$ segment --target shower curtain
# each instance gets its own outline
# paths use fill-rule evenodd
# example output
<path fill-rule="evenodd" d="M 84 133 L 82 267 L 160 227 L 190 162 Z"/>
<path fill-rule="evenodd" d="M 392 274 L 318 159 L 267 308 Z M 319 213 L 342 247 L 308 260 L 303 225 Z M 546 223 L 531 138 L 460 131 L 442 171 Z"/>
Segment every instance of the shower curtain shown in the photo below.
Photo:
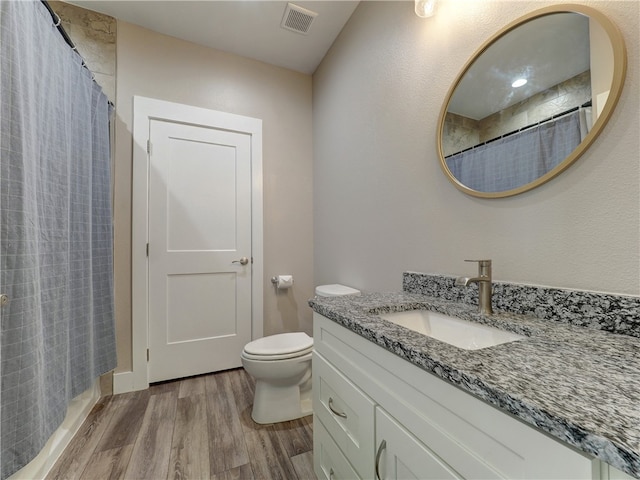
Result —
<path fill-rule="evenodd" d="M 0 292 L 9 296 L 8 304 L 0 308 L 0 459 L 2 480 L 17 471 L 36 455 L 63 420 L 70 400 L 90 387 L 98 376 L 116 366 L 113 308 L 112 238 L 109 122 L 110 108 L 106 97 L 83 64 L 81 57 L 69 47 L 55 27 L 45 6 L 39 1 L 3 1 L 0 6 Z"/>
<path fill-rule="evenodd" d="M 447 165 L 452 174 L 464 185 L 474 190 L 485 192 L 497 192 L 511 190 L 532 182 L 554 168 L 572 152 L 581 143 L 580 111 L 568 115 L 538 126 L 447 157 Z"/>

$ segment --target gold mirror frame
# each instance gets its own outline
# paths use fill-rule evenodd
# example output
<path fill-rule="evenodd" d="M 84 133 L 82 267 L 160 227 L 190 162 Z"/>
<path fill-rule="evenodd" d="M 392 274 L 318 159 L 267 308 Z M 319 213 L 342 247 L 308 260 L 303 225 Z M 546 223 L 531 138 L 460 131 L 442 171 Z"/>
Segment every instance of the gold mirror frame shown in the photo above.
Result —
<path fill-rule="evenodd" d="M 516 195 L 533 189 L 547 182 L 564 171 L 580 157 L 596 139 L 608 121 L 619 100 L 626 75 L 627 60 L 624 40 L 617 26 L 602 13 L 590 7 L 572 4 L 561 4 L 536 10 L 510 23 L 483 44 L 466 63 L 449 90 L 440 112 L 439 122 L 437 132 L 437 149 L 442 170 L 450 181 L 460 190 L 467 194 L 482 198 L 502 198 Z M 573 152 L 554 168 L 534 181 L 514 189 L 495 192 L 484 192 L 472 189 L 461 183 L 451 172 L 446 164 L 443 147 L 443 135 L 446 115 L 453 95 L 461 81 L 472 65 L 488 48 L 501 38 L 518 27 L 537 18 L 558 13 L 579 13 L 597 21 L 607 34 L 612 46 L 614 62 L 611 88 L 605 106 L 589 132 Z"/>

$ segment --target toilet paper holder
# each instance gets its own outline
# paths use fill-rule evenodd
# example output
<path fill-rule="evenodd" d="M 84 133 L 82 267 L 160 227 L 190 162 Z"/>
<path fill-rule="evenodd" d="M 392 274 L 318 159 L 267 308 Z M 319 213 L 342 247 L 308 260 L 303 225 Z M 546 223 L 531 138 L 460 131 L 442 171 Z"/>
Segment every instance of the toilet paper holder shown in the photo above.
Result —
<path fill-rule="evenodd" d="M 271 282 L 278 290 L 291 288 L 293 285 L 293 275 L 279 275 L 271 277 Z"/>

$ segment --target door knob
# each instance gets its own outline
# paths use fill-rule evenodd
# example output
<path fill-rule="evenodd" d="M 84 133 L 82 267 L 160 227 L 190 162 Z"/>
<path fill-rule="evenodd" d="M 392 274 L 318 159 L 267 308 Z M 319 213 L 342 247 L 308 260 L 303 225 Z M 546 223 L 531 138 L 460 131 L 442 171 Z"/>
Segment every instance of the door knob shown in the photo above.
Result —
<path fill-rule="evenodd" d="M 249 263 L 249 259 L 246 257 L 242 257 L 238 260 L 235 260 L 231 262 L 234 263 L 239 263 L 244 266 L 245 265 L 246 265 Z"/>

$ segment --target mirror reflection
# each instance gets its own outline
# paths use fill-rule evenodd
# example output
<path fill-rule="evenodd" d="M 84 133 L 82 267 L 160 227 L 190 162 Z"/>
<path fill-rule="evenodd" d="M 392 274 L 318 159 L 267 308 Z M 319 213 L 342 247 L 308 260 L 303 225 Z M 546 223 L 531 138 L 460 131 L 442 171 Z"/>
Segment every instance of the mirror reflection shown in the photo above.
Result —
<path fill-rule="evenodd" d="M 577 157 L 575 153 L 584 142 L 597 134 L 594 128 L 604 122 L 596 123 L 608 103 L 614 80 L 614 64 L 617 52 L 608 31 L 591 15 L 562 11 L 529 18 L 501 35 L 471 61 L 455 85 L 441 117 L 439 147 L 445 172 L 463 191 L 480 196 L 508 196 L 533 188 L 561 171 Z M 619 94 L 616 90 L 613 103 Z"/>

